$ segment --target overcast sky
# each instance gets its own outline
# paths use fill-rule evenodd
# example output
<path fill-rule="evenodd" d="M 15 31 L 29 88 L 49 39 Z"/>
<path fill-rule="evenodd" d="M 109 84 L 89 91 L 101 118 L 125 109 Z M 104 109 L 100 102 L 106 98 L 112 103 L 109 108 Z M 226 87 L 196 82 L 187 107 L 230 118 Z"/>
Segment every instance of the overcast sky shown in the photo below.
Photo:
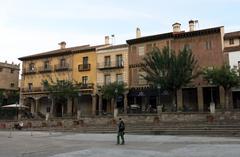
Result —
<path fill-rule="evenodd" d="M 240 30 L 240 22 L 239 18 L 240 12 L 240 0 L 173 0 L 169 1 L 155 0 L 0 0 L 0 62 L 6 61 L 11 62 L 20 63 L 17 58 L 24 56 L 60 48 L 57 44 L 61 41 L 66 41 L 68 47 L 76 46 L 84 44 L 104 44 L 104 36 L 115 34 L 115 44 L 125 43 L 126 39 L 135 38 L 135 32 L 136 26 L 140 28 L 143 36 L 168 32 L 172 30 L 171 25 L 175 22 L 182 23 L 182 30 L 188 30 L 188 21 L 191 19 L 199 21 L 199 29 L 218 26 L 225 26 L 225 32 Z"/>

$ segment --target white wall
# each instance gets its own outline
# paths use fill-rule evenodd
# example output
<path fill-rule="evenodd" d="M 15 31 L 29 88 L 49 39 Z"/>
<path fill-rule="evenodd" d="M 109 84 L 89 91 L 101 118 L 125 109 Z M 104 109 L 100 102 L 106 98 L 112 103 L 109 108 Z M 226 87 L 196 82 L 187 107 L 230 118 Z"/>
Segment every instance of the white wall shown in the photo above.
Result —
<path fill-rule="evenodd" d="M 234 52 L 229 52 L 229 64 L 231 67 L 232 68 L 235 66 L 239 67 L 238 66 L 238 61 L 240 61 L 240 51 L 236 51 Z"/>

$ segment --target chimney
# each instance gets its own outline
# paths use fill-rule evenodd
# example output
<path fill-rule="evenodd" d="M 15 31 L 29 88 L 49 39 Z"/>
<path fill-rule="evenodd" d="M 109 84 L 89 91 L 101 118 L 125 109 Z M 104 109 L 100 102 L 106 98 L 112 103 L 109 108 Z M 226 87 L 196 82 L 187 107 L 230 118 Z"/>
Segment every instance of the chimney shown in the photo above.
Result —
<path fill-rule="evenodd" d="M 195 25 L 195 21 L 194 20 L 190 20 L 189 23 L 189 31 L 194 31 Z"/>
<path fill-rule="evenodd" d="M 136 30 L 136 38 L 140 38 L 141 37 L 141 33 L 140 28 L 137 27 Z"/>
<path fill-rule="evenodd" d="M 60 49 L 65 49 L 66 47 L 66 42 L 64 41 L 61 42 L 57 44 L 60 45 Z"/>
<path fill-rule="evenodd" d="M 105 43 L 106 45 L 109 44 L 109 36 L 105 36 Z"/>
<path fill-rule="evenodd" d="M 176 24 L 175 22 L 172 26 L 173 28 L 173 32 L 176 33 L 181 31 L 181 27 L 180 29 L 181 25 L 181 24 L 176 22 Z"/>

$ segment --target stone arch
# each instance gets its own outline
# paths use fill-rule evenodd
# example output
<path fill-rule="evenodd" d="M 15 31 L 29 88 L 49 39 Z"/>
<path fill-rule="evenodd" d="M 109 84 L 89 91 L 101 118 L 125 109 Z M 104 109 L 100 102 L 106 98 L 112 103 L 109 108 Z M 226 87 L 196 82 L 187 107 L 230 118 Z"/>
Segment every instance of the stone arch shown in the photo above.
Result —
<path fill-rule="evenodd" d="M 33 113 L 35 112 L 36 108 L 35 104 L 36 102 L 35 98 L 31 96 L 27 96 L 29 97 L 25 97 L 23 100 L 23 105 L 24 105 L 28 107 L 30 112 Z"/>
<path fill-rule="evenodd" d="M 38 110 L 37 110 L 39 114 L 47 115 L 45 114 L 50 113 L 50 111 L 52 100 L 47 96 L 42 96 L 37 99 L 38 103 Z"/>

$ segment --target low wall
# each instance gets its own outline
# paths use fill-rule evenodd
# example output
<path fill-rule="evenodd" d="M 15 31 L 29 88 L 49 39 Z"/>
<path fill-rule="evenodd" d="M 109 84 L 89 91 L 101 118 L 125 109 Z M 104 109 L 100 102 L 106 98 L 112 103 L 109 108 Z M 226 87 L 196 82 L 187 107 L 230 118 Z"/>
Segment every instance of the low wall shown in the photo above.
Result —
<path fill-rule="evenodd" d="M 169 113 L 163 112 L 165 113 L 150 115 L 152 114 L 146 115 L 148 114 L 142 115 L 119 115 L 119 117 L 123 118 L 127 125 L 136 124 L 149 124 L 164 123 L 169 124 L 174 123 L 172 124 L 179 123 L 194 123 L 198 124 L 210 122 L 215 123 L 213 122 L 220 123 L 231 123 L 231 122 L 240 124 L 240 112 L 216 112 L 215 114 L 205 113 L 187 113 L 181 112 L 173 113 Z M 81 117 L 80 120 L 74 119 L 64 119 L 58 118 L 52 119 L 48 121 L 42 120 L 22 120 L 25 128 L 43 128 L 43 129 L 48 127 L 61 128 L 72 128 L 76 127 L 99 126 L 115 126 L 117 122 L 117 119 L 112 118 L 114 117 L 94 116 L 96 117 Z M 1 120 L 0 123 L 0 129 L 5 129 L 10 128 L 15 126 L 13 125 L 19 122 L 17 121 L 5 121 Z"/>

